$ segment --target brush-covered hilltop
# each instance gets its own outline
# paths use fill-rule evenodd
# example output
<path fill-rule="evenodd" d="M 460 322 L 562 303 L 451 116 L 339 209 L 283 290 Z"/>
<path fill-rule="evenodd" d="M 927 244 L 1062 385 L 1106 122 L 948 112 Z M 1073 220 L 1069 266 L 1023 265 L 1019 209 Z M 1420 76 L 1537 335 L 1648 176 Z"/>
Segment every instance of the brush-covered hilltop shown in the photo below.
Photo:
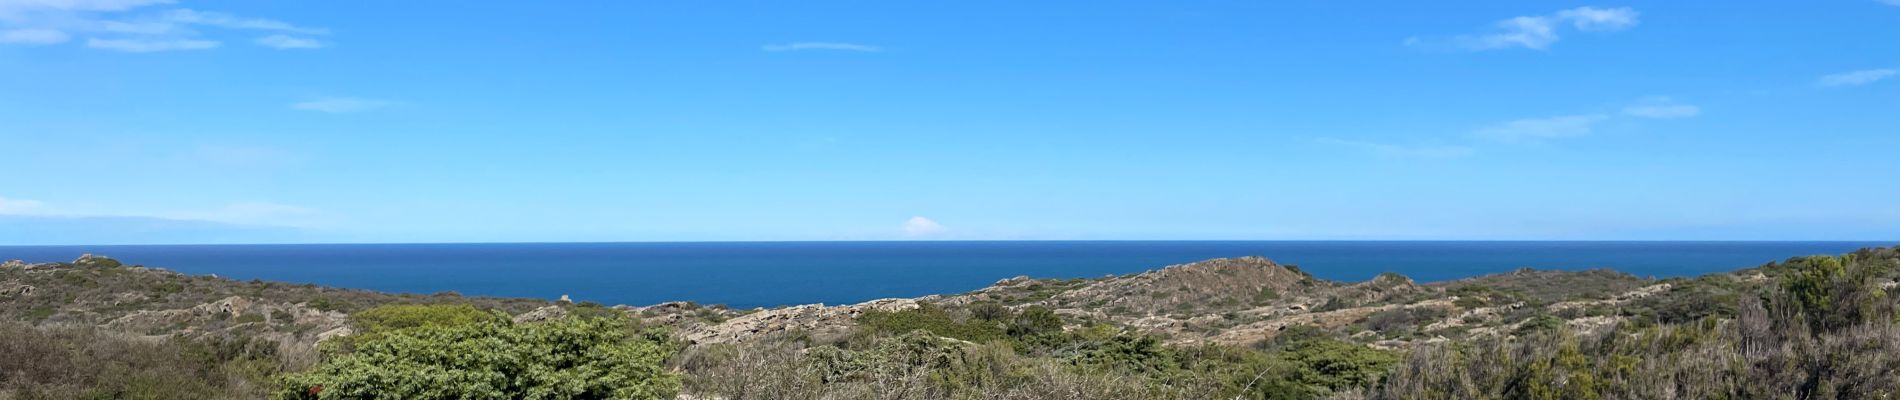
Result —
<path fill-rule="evenodd" d="M 1261 257 L 1205 260 L 1128 275 L 1089 279 L 1009 278 L 974 292 L 842 305 L 812 305 L 742 310 L 680 302 L 637 307 L 440 294 L 401 294 L 189 275 L 88 255 L 68 263 L 4 263 L 0 272 L 0 399 L 986 399 L 1436 399 L 1523 398 L 1537 399 L 1890 398 L 1900 395 L 1900 336 L 1894 292 L 1900 273 L 1900 249 L 1879 247 L 1836 256 L 1813 256 L 1694 278 L 1647 279 L 1609 270 L 1567 271 L 1523 270 L 1445 282 L 1419 283 L 1392 273 L 1362 282 L 1329 281 Z"/>

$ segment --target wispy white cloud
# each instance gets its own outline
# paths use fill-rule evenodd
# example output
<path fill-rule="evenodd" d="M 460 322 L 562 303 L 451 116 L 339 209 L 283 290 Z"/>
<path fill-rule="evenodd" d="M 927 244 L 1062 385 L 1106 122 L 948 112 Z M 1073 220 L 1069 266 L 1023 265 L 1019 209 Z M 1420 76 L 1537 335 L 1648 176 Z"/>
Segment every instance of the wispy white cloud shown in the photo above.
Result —
<path fill-rule="evenodd" d="M 221 41 L 215 37 L 221 31 L 266 31 L 280 33 L 255 40 L 258 45 L 276 48 L 318 48 L 326 45 L 308 36 L 329 34 L 327 29 L 301 26 L 273 19 L 245 17 L 220 12 L 183 9 L 147 10 L 150 6 L 172 4 L 171 0 L 0 0 L 0 44 L 54 44 L 66 42 L 73 36 L 84 37 L 87 47 L 130 52 L 150 52 L 218 48 Z"/>
<path fill-rule="evenodd" d="M 220 207 L 206 210 L 191 210 L 156 213 L 153 217 L 170 219 L 207 221 L 243 225 L 262 225 L 308 227 L 321 224 L 322 214 L 315 209 L 300 206 L 268 202 L 233 202 Z"/>
<path fill-rule="evenodd" d="M 323 42 L 313 39 L 296 37 L 285 35 L 271 35 L 255 39 L 255 43 L 268 47 L 279 49 L 306 49 L 321 48 L 327 46 Z"/>
<path fill-rule="evenodd" d="M 1503 32 L 1482 35 L 1462 37 L 1460 41 L 1467 47 L 1478 50 L 1520 47 L 1534 49 L 1545 49 L 1560 38 L 1557 34 L 1551 19 L 1544 17 L 1529 17 L 1521 16 L 1502 21 L 1497 24 Z"/>
<path fill-rule="evenodd" d="M 1475 149 L 1467 146 L 1445 145 L 1400 145 L 1387 143 L 1329 138 L 1320 138 L 1315 140 L 1321 143 L 1358 149 L 1384 156 L 1425 158 L 1456 158 L 1469 156 L 1475 153 Z"/>
<path fill-rule="evenodd" d="M 189 221 L 205 221 L 241 225 L 300 227 L 311 227 L 323 225 L 326 221 L 324 213 L 309 207 L 269 202 L 234 202 L 208 209 L 170 210 L 139 212 L 76 209 L 56 207 L 40 201 L 0 197 L 0 216 L 60 217 L 73 218 L 106 217 L 134 217 Z"/>
<path fill-rule="evenodd" d="M 933 220 L 920 216 L 914 216 L 903 223 L 901 229 L 905 236 L 912 237 L 923 237 L 936 235 L 945 232 L 947 228 Z"/>
<path fill-rule="evenodd" d="M 122 11 L 149 5 L 171 4 L 173 0 L 0 0 L 0 16 L 9 13 L 59 11 Z"/>
<path fill-rule="evenodd" d="M 87 41 L 87 46 L 94 48 L 138 53 L 183 50 L 195 50 L 216 48 L 221 44 L 215 41 L 191 39 L 106 39 L 92 38 Z"/>
<path fill-rule="evenodd" d="M 12 199 L 5 197 L 0 197 L 0 215 L 39 215 L 51 212 L 51 210 L 43 203 L 39 201 L 23 199 Z"/>
<path fill-rule="evenodd" d="M 162 14 L 160 19 L 169 23 L 212 26 L 230 29 L 259 30 L 278 31 L 308 34 L 328 34 L 328 29 L 318 28 L 300 27 L 284 22 L 275 20 L 258 18 L 246 18 L 224 13 L 199 11 L 188 9 L 175 9 Z"/>
<path fill-rule="evenodd" d="M 1663 119 L 1687 118 L 1699 115 L 1701 111 L 1700 107 L 1694 105 L 1680 103 L 1668 97 L 1649 97 L 1625 107 L 1621 112 L 1625 115 L 1642 118 Z"/>
<path fill-rule="evenodd" d="M 1611 32 L 1629 29 L 1640 23 L 1638 11 L 1627 7 L 1609 8 L 1580 7 L 1559 11 L 1548 15 L 1518 16 L 1494 23 L 1495 31 L 1490 33 L 1463 35 L 1442 39 L 1428 39 L 1414 36 L 1406 39 L 1404 45 L 1423 48 L 1475 51 L 1518 48 L 1545 50 L 1561 39 L 1561 27 L 1567 25 L 1579 31 L 1596 32 Z"/>
<path fill-rule="evenodd" d="M 1827 75 L 1819 78 L 1818 85 L 1826 87 L 1836 87 L 1865 85 L 1886 79 L 1900 73 L 1900 70 L 1887 68 L 1883 69 L 1872 69 L 1847 72 Z"/>
<path fill-rule="evenodd" d="M 1504 142 L 1522 142 L 1546 139 L 1582 136 L 1590 134 L 1597 123 L 1607 119 L 1608 115 L 1596 114 L 1519 119 L 1482 128 L 1473 133 L 1477 136 Z"/>
<path fill-rule="evenodd" d="M 1875 0 L 1881 3 L 1894 6 L 1900 6 L 1900 0 Z"/>
<path fill-rule="evenodd" d="M 299 110 L 332 113 L 346 113 L 368 111 L 393 105 L 394 102 L 384 100 L 344 97 L 329 97 L 300 102 L 292 104 L 291 108 Z"/>
<path fill-rule="evenodd" d="M 1634 9 L 1626 7 L 1609 8 L 1579 7 L 1558 12 L 1557 17 L 1571 22 L 1575 28 L 1585 31 L 1619 31 L 1633 27 L 1639 23 L 1638 19 L 1639 15 Z"/>
<path fill-rule="evenodd" d="M 63 31 L 51 29 L 30 28 L 0 31 L 0 43 L 15 44 L 44 45 L 62 43 L 69 40 L 70 36 Z"/>
<path fill-rule="evenodd" d="M 882 48 L 875 46 L 849 43 L 831 42 L 796 42 L 798 43 L 776 44 L 766 45 L 761 48 L 766 51 L 776 52 L 810 50 L 828 50 L 845 51 L 868 52 L 881 52 Z"/>

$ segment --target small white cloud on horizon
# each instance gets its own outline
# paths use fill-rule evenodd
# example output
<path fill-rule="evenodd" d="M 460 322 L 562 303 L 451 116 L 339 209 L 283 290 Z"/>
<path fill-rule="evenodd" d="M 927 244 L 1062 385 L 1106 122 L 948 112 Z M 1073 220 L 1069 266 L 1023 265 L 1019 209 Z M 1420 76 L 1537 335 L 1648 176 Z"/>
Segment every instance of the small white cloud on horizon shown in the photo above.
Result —
<path fill-rule="evenodd" d="M 1579 7 L 1560 11 L 1547 15 L 1525 16 L 1514 17 L 1496 22 L 1497 32 L 1486 34 L 1456 36 L 1448 39 L 1425 39 L 1415 36 L 1407 38 L 1401 43 L 1406 46 L 1433 49 L 1447 48 L 1455 50 L 1476 51 L 1517 48 L 1544 50 L 1561 39 L 1559 24 L 1565 22 L 1578 31 L 1593 32 L 1611 32 L 1629 29 L 1640 23 L 1638 12 L 1628 7 L 1609 8 Z"/>
<path fill-rule="evenodd" d="M 196 50 L 216 48 L 221 44 L 215 41 L 188 39 L 104 39 L 92 38 L 87 41 L 87 46 L 93 48 L 139 53 L 184 50 Z"/>
<path fill-rule="evenodd" d="M 1467 146 L 1445 145 L 1423 145 L 1413 146 L 1354 140 L 1331 138 L 1320 138 L 1315 141 L 1326 144 L 1355 148 L 1386 156 L 1432 158 L 1456 158 L 1468 156 L 1475 153 L 1475 149 Z"/>
<path fill-rule="evenodd" d="M 912 237 L 918 237 L 929 236 L 939 234 L 947 230 L 947 228 L 933 220 L 920 216 L 913 216 L 902 224 L 902 230 L 905 236 Z"/>
<path fill-rule="evenodd" d="M 1826 87 L 1836 87 L 1865 85 L 1886 79 L 1900 73 L 1900 70 L 1889 68 L 1882 68 L 1847 72 L 1827 75 L 1819 78 L 1818 85 Z"/>
<path fill-rule="evenodd" d="M 321 48 L 327 46 L 322 42 L 314 39 L 302 38 L 285 35 L 271 35 L 255 39 L 254 42 L 262 46 L 280 49 L 308 49 Z"/>
<path fill-rule="evenodd" d="M 0 31 L 0 43 L 11 44 L 45 45 L 62 43 L 69 40 L 70 36 L 63 31 L 51 29 L 15 29 L 11 30 Z"/>
<path fill-rule="evenodd" d="M 1544 118 L 1530 118 L 1514 120 L 1479 129 L 1474 134 L 1481 137 L 1504 142 L 1523 142 L 1544 139 L 1583 136 L 1591 133 L 1595 124 L 1609 118 L 1607 115 L 1596 114 L 1548 117 Z"/>
<path fill-rule="evenodd" d="M 342 97 L 331 97 L 300 102 L 292 104 L 291 108 L 298 110 L 332 113 L 346 113 L 367 111 L 385 107 L 395 103 L 384 100 Z"/>
<path fill-rule="evenodd" d="M 1625 107 L 1622 111 L 1623 114 L 1635 117 L 1658 119 L 1668 119 L 1685 118 L 1697 116 L 1701 111 L 1698 106 L 1679 103 L 1668 97 L 1649 97 Z"/>
<path fill-rule="evenodd" d="M 778 44 L 774 44 L 762 46 L 762 50 L 766 51 L 775 52 L 810 50 L 831 50 L 865 52 L 881 52 L 882 48 L 875 46 L 849 43 L 831 42 L 796 42 L 798 43 Z"/>

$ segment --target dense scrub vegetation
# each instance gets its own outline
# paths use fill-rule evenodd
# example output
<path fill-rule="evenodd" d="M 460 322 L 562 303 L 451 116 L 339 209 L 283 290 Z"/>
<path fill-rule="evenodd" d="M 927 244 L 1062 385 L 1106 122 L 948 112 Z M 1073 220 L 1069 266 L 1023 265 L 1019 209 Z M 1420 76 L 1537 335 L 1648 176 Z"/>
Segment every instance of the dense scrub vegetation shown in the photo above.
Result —
<path fill-rule="evenodd" d="M 15 322 L 0 323 L 0 398 L 11 399 L 257 399 L 265 389 L 256 385 L 268 382 L 284 369 L 272 345 L 241 339 L 151 339 L 77 326 L 36 328 Z"/>
<path fill-rule="evenodd" d="M 684 304 L 630 311 L 585 303 L 557 305 L 530 300 L 398 295 L 154 273 L 99 259 L 51 270 L 1 271 L 0 339 L 0 399 L 667 399 L 680 394 L 703 399 L 1752 399 L 1891 398 L 1900 393 L 1900 324 L 1893 290 L 1900 273 L 1900 249 L 1868 249 L 1840 256 L 1801 257 L 1726 274 L 1654 281 L 1608 271 L 1571 272 L 1523 271 L 1418 287 L 1397 276 L 1338 288 L 1326 306 L 1354 316 L 1338 325 L 1288 325 L 1263 332 L 1246 346 L 1168 337 L 1070 309 L 1052 310 L 1037 302 L 1086 286 L 1082 281 L 1024 282 L 967 302 L 918 302 L 914 309 L 866 310 L 842 321 L 843 331 L 784 330 L 732 342 L 688 345 L 651 321 L 703 324 L 760 313 Z M 1232 306 L 1286 308 L 1275 299 L 1316 296 L 1308 278 L 1289 286 L 1249 290 L 1244 297 L 1263 300 Z M 170 324 L 154 335 L 105 329 L 106 321 L 137 317 Z M 323 337 L 320 353 L 309 348 L 318 338 L 298 326 L 322 322 L 325 330 L 345 323 L 354 333 Z M 1243 324 L 1230 315 L 1211 314 L 1204 326 Z M 222 312 L 236 294 L 251 296 L 254 303 Z"/>
<path fill-rule="evenodd" d="M 1900 331 L 1890 282 L 1900 270 L 1894 249 L 1865 250 L 1839 257 L 1827 256 L 1802 257 L 1756 270 L 1780 284 L 1751 287 L 1726 279 L 1680 280 L 1672 295 L 1628 311 L 1642 317 L 1603 334 L 1583 335 L 1563 328 L 1516 337 L 1427 346 L 1414 352 L 1375 393 L 1376 398 L 1407 399 L 1632 399 L 1637 398 L 1776 399 L 1890 398 L 1900 392 Z M 1730 299 L 1736 302 L 1729 308 L 1692 307 Z M 1657 306 L 1669 306 L 1672 312 L 1647 312 Z M 1691 307 L 1676 308 L 1686 298 Z"/>
<path fill-rule="evenodd" d="M 1315 398 L 1377 382 L 1400 355 L 1335 339 L 1319 331 L 1299 330 L 1256 349 L 1211 345 L 1167 346 L 1157 337 L 1126 332 L 1102 323 L 1065 331 L 1062 318 L 1046 309 L 1031 306 L 1019 312 L 979 302 L 957 311 L 928 306 L 897 312 L 870 312 L 860 318 L 860 329 L 848 337 L 828 340 L 794 335 L 753 342 L 698 347 L 681 356 L 689 392 L 731 399 L 800 399 L 823 398 L 874 399 L 1172 399 L 1242 398 L 1247 399 Z"/>
<path fill-rule="evenodd" d="M 641 334 L 623 318 L 568 317 L 532 323 L 516 323 L 499 315 L 479 316 L 479 311 L 466 306 L 433 306 L 397 305 L 368 310 L 358 316 L 374 322 L 362 325 L 370 329 L 352 343 L 355 348 L 331 354 L 313 370 L 288 376 L 279 397 L 285 399 L 671 399 L 678 391 L 678 378 L 661 367 L 676 350 L 664 334 Z"/>

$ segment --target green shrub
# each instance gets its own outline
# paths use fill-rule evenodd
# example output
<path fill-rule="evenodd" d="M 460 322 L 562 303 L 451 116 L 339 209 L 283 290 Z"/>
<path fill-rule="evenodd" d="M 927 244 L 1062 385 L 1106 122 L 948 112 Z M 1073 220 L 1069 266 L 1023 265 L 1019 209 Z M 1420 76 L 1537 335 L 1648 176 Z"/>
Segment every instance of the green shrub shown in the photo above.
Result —
<path fill-rule="evenodd" d="M 988 321 L 1004 321 L 1008 319 L 1013 315 L 1013 311 L 1007 307 L 999 303 L 986 301 L 970 304 L 967 308 L 973 318 Z"/>
<path fill-rule="evenodd" d="M 389 331 L 383 336 L 359 343 L 355 352 L 331 356 L 311 371 L 286 377 L 278 398 L 293 399 L 672 399 L 679 391 L 680 379 L 661 365 L 674 352 L 670 346 L 630 332 L 621 322 L 608 319 L 570 317 L 546 322 L 516 324 L 506 320 L 492 319 L 459 324 L 426 324 L 413 328 Z"/>
<path fill-rule="evenodd" d="M 1298 367 L 1292 372 L 1293 380 L 1314 388 L 1322 388 L 1331 391 L 1368 386 L 1379 381 L 1401 358 L 1399 354 L 1330 338 L 1298 340 L 1287 346 L 1281 356 Z"/>
<path fill-rule="evenodd" d="M 56 309 L 51 306 L 36 306 L 29 310 L 26 315 L 27 320 L 36 322 L 50 317 L 56 313 Z"/>
<path fill-rule="evenodd" d="M 309 307 L 322 311 L 348 311 L 351 307 L 349 303 L 328 297 L 318 297 L 310 299 L 307 303 Z"/>
<path fill-rule="evenodd" d="M 351 322 L 364 332 L 371 333 L 435 325 L 461 325 L 498 320 L 501 316 L 463 304 L 427 305 L 421 304 L 392 304 L 375 307 L 352 315 Z"/>
<path fill-rule="evenodd" d="M 1567 324 L 1565 320 L 1551 315 L 1543 314 L 1539 314 L 1525 321 L 1514 333 L 1518 335 L 1524 335 L 1542 332 L 1553 332 L 1563 328 Z"/>
<path fill-rule="evenodd" d="M 960 321 L 938 306 L 925 304 L 917 308 L 898 312 L 869 311 L 860 316 L 857 321 L 860 325 L 868 328 L 874 333 L 903 334 L 918 330 L 922 330 L 940 336 L 976 342 L 985 342 L 1007 338 L 1004 329 L 995 322 L 972 319 L 967 321 Z"/>
<path fill-rule="evenodd" d="M 274 344 L 242 339 L 214 339 L 196 340 L 177 338 L 159 341 L 149 341 L 101 331 L 90 327 L 35 327 L 13 322 L 0 322 L 0 371 L 0 399 L 121 399 L 182 400 L 260 398 L 266 394 L 251 391 L 260 385 L 267 385 L 278 371 Z"/>
<path fill-rule="evenodd" d="M 1063 328 L 1063 322 L 1060 317 L 1048 308 L 1039 306 L 1032 306 L 1026 308 L 1010 320 L 1006 333 L 1012 337 L 1024 337 L 1049 333 L 1061 333 Z"/>
<path fill-rule="evenodd" d="M 1277 300 L 1282 297 L 1279 292 L 1270 287 L 1263 287 L 1254 295 L 1253 300 L 1255 304 L 1262 304 Z"/>

